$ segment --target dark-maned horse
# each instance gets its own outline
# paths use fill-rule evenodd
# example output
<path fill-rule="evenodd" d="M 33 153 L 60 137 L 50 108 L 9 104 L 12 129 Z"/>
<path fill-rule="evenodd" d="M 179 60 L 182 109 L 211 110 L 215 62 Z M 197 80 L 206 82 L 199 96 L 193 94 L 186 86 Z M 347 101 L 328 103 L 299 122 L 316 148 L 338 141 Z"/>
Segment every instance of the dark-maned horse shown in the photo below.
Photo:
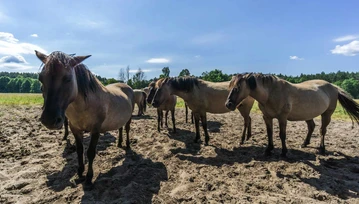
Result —
<path fill-rule="evenodd" d="M 160 133 L 160 123 L 163 128 L 163 111 L 166 111 L 165 116 L 165 124 L 167 128 L 168 126 L 167 120 L 168 116 L 168 112 L 171 111 L 172 120 L 173 126 L 173 130 L 174 134 L 176 132 L 175 121 L 175 114 L 174 116 L 177 99 L 177 97 L 173 95 L 169 95 L 168 97 L 164 99 L 162 104 L 156 107 L 157 109 L 158 123 L 157 128 L 158 126 L 158 130 Z M 151 82 L 149 85 L 149 89 L 150 91 L 147 97 L 147 103 L 151 104 L 153 99 L 153 97 L 156 91 L 155 84 L 155 82 Z"/>
<path fill-rule="evenodd" d="M 167 97 L 173 94 L 183 98 L 189 107 L 193 112 L 195 120 L 196 136 L 195 141 L 196 143 L 200 139 L 199 124 L 199 120 L 201 119 L 205 135 L 205 144 L 208 145 L 209 139 L 209 135 L 207 129 L 207 119 L 206 114 L 207 112 L 217 114 L 228 113 L 230 110 L 225 107 L 225 102 L 229 93 L 228 86 L 230 81 L 224 82 L 210 82 L 195 78 L 196 77 L 176 77 L 174 78 L 169 78 L 161 79 L 156 82 L 156 87 L 157 89 L 152 103 L 155 108 L 161 105 Z M 249 139 L 251 135 L 251 119 L 249 115 L 254 102 L 254 98 L 248 97 L 237 107 L 244 119 L 244 126 L 241 143 L 244 143 L 246 131 L 248 130 L 247 139 Z"/>
<path fill-rule="evenodd" d="M 294 84 L 279 78 L 272 75 L 255 74 L 251 73 L 247 74 L 239 74 L 231 79 L 230 90 L 226 106 L 233 110 L 242 100 L 250 96 L 257 100 L 266 125 L 268 138 L 268 146 L 264 154 L 269 155 L 273 148 L 273 118 L 277 118 L 279 123 L 280 133 L 279 133 L 282 144 L 282 156 L 286 156 L 287 151 L 286 142 L 285 144 L 287 120 L 292 121 L 306 121 L 308 128 L 308 133 L 302 146 L 305 147 L 310 143 L 310 139 L 315 127 L 314 118 L 320 115 L 322 120 L 321 131 L 320 153 L 325 154 L 324 138 L 327 130 L 327 127 L 331 120 L 331 116 L 336 108 L 338 100 L 349 115 L 353 119 L 359 124 L 359 104 L 354 101 L 346 92 L 337 86 L 323 80 L 310 80 L 298 84 Z"/>
<path fill-rule="evenodd" d="M 83 148 L 83 135 L 84 131 L 89 131 L 91 136 L 89 147 L 87 153 L 89 163 L 86 178 L 86 184 L 91 184 L 93 176 L 93 163 L 96 153 L 96 147 L 100 133 L 117 129 L 119 130 L 119 139 L 118 146 L 122 146 L 122 134 L 123 126 L 125 126 L 127 139 L 126 143 L 128 148 L 130 146 L 129 139 L 129 132 L 134 103 L 134 97 L 133 90 L 125 84 L 119 83 L 111 84 L 105 87 L 101 83 L 81 62 L 91 56 L 76 56 L 72 57 L 60 51 L 53 52 L 48 56 L 35 50 L 37 56 L 44 64 L 39 77 L 43 87 L 44 107 L 40 120 L 48 129 L 58 129 L 62 127 L 66 115 L 69 121 L 70 128 L 75 137 L 78 157 L 78 175 L 81 179 L 84 171 Z"/>

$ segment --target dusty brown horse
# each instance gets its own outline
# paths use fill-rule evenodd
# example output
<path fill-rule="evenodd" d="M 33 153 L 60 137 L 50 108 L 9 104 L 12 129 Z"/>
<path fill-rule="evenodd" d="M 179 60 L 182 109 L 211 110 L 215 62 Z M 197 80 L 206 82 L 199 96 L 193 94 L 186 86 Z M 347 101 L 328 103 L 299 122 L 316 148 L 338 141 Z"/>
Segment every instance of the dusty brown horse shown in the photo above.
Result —
<path fill-rule="evenodd" d="M 134 96 L 135 104 L 137 104 L 138 108 L 138 116 L 139 116 L 143 115 L 146 110 L 146 99 L 147 95 L 146 92 L 140 89 L 136 89 L 132 90 L 134 91 Z"/>
<path fill-rule="evenodd" d="M 48 55 L 35 51 L 37 56 L 44 64 L 39 77 L 43 87 L 44 107 L 40 120 L 49 129 L 57 129 L 61 128 L 64 122 L 65 116 L 69 119 L 69 125 L 71 130 L 75 137 L 78 157 L 78 175 L 81 179 L 84 171 L 83 148 L 83 135 L 84 131 L 89 131 L 91 136 L 89 147 L 87 153 L 89 163 L 86 178 L 86 184 L 90 184 L 93 177 L 93 162 L 96 152 L 96 147 L 100 133 L 117 129 L 119 130 L 119 139 L 118 146 L 122 146 L 122 134 L 123 126 L 125 126 L 127 139 L 126 143 L 129 148 L 129 133 L 134 101 L 134 96 L 133 91 L 129 86 L 119 83 L 111 84 L 105 87 L 98 80 L 81 62 L 91 56 L 78 56 L 72 57 L 62 52 L 56 51 Z"/>
<path fill-rule="evenodd" d="M 311 136 L 315 127 L 314 118 L 321 115 L 322 122 L 320 134 L 321 133 L 320 152 L 324 154 L 325 150 L 324 139 L 331 116 L 336 108 L 337 99 L 352 119 L 354 119 L 359 125 L 359 105 L 342 89 L 326 81 L 320 80 L 310 80 L 297 84 L 293 84 L 289 82 L 271 75 L 255 74 L 251 73 L 249 74 L 239 74 L 232 79 L 230 86 L 231 90 L 226 103 L 227 107 L 232 110 L 246 97 L 250 96 L 258 101 L 260 110 L 262 111 L 264 120 L 266 124 L 268 139 L 268 146 L 265 152 L 266 155 L 269 155 L 273 149 L 273 117 L 278 119 L 280 131 L 279 135 L 282 143 L 282 156 L 286 156 L 287 151 L 286 142 L 285 144 L 287 120 L 292 121 L 306 121 L 308 128 L 308 133 L 302 147 L 307 146 L 310 142 Z"/>
<path fill-rule="evenodd" d="M 172 121 L 173 126 L 173 130 L 174 134 L 176 132 L 175 121 L 175 117 L 174 112 L 175 114 L 175 108 L 177 100 L 177 97 L 173 95 L 171 95 L 164 99 L 162 104 L 156 107 L 157 109 L 158 123 L 157 128 L 158 126 L 158 130 L 160 133 L 160 123 L 162 128 L 163 126 L 163 111 L 166 111 L 165 116 L 165 126 L 168 127 L 167 119 L 168 117 L 168 112 L 171 111 Z M 153 100 L 153 97 L 155 94 L 156 93 L 155 82 L 151 82 L 149 85 L 149 89 L 150 91 L 147 97 L 147 103 L 151 104 Z"/>
<path fill-rule="evenodd" d="M 161 79 L 156 82 L 156 86 L 157 90 L 153 102 L 153 106 L 156 107 L 160 106 L 166 98 L 173 94 L 183 98 L 189 107 L 193 112 L 195 120 L 196 136 L 195 141 L 196 143 L 200 139 L 199 126 L 199 120 L 201 119 L 205 135 L 205 144 L 208 145 L 209 139 L 209 135 L 207 129 L 207 121 L 206 112 L 218 114 L 229 112 L 230 110 L 226 108 L 225 103 L 229 92 L 228 89 L 229 82 L 219 82 L 217 83 L 205 81 L 194 77 L 178 77 L 172 78 Z M 254 102 L 253 98 L 249 97 L 238 106 L 238 109 L 243 117 L 244 119 L 244 126 L 241 143 L 244 142 L 247 129 L 248 131 L 247 140 L 251 135 L 251 119 L 249 115 Z"/>

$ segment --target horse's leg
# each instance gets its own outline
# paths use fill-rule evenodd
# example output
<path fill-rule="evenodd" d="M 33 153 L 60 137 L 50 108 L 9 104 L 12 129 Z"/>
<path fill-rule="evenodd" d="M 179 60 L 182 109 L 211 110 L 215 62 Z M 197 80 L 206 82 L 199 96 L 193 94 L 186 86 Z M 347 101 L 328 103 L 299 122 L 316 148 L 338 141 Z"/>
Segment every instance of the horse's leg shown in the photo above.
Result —
<path fill-rule="evenodd" d="M 67 140 L 68 134 L 69 136 L 68 125 L 68 121 L 67 117 L 65 117 L 64 124 L 65 131 L 64 136 L 62 140 Z"/>
<path fill-rule="evenodd" d="M 252 135 L 251 134 L 251 118 L 252 117 L 248 116 L 249 122 L 248 121 L 248 126 L 247 131 L 248 129 L 247 136 L 247 140 L 249 140 L 250 139 Z"/>
<path fill-rule="evenodd" d="M 76 149 L 78 157 L 78 177 L 81 178 L 84 171 L 84 163 L 83 146 L 83 132 L 77 129 L 72 126 L 71 122 L 70 120 L 69 125 L 71 130 L 75 138 L 76 144 Z"/>
<path fill-rule="evenodd" d="M 245 139 L 245 135 L 248 129 L 247 141 L 249 139 L 251 135 L 250 136 L 251 132 L 250 127 L 251 119 L 249 115 L 250 111 L 251 110 L 239 109 L 239 111 L 242 116 L 244 120 L 244 126 L 242 134 L 242 136 L 240 144 L 244 144 Z"/>
<path fill-rule="evenodd" d="M 271 155 L 271 151 L 272 151 L 274 147 L 273 142 L 273 119 L 263 115 L 263 118 L 265 122 L 266 126 L 268 141 L 268 145 L 265 151 L 265 155 L 267 156 Z"/>
<path fill-rule="evenodd" d="M 185 104 L 185 113 L 186 117 L 185 120 L 187 124 L 188 122 L 188 107 L 186 103 Z"/>
<path fill-rule="evenodd" d="M 324 140 L 327 129 L 327 127 L 329 124 L 331 120 L 331 115 L 333 114 L 334 110 L 328 110 L 321 115 L 322 123 L 320 132 L 321 136 L 321 140 L 319 149 L 320 153 L 321 154 L 325 154 L 325 147 Z"/>
<path fill-rule="evenodd" d="M 137 103 L 138 109 L 138 116 L 141 116 L 141 104 L 139 103 Z"/>
<path fill-rule="evenodd" d="M 196 136 L 194 142 L 197 143 L 200 139 L 200 134 L 199 125 L 199 121 L 200 117 L 198 113 L 197 115 L 195 112 L 194 116 L 195 124 Z"/>
<path fill-rule="evenodd" d="M 168 116 L 169 110 L 166 110 L 165 117 L 165 125 L 168 129 Z"/>
<path fill-rule="evenodd" d="M 162 109 L 160 115 L 161 113 L 161 126 L 163 129 L 163 119 L 164 115 Z"/>
<path fill-rule="evenodd" d="M 313 119 L 309 120 L 307 120 L 306 123 L 307 123 L 308 131 L 306 138 L 303 144 L 302 143 L 302 147 L 306 147 L 309 143 L 310 145 L 310 140 L 313 132 L 315 128 L 315 124 Z"/>
<path fill-rule="evenodd" d="M 280 118 L 282 119 L 278 119 L 280 131 L 279 135 L 281 140 L 282 146 L 282 151 L 281 155 L 282 157 L 286 157 L 287 152 L 286 141 L 285 142 L 286 138 L 286 133 L 287 119 L 285 118 Z"/>
<path fill-rule="evenodd" d="M 157 117 L 158 115 L 157 120 L 158 122 L 157 126 L 158 132 L 160 132 L 160 128 L 161 118 L 161 112 L 163 112 L 159 109 L 157 109 Z"/>
<path fill-rule="evenodd" d="M 87 152 L 88 161 L 89 161 L 88 167 L 88 171 L 86 177 L 86 184 L 92 184 L 93 172 L 93 163 L 96 153 L 96 148 L 100 134 L 99 133 L 96 129 L 95 131 L 91 131 L 91 137 L 89 146 Z"/>
<path fill-rule="evenodd" d="M 175 109 L 172 109 L 171 111 L 171 115 L 173 126 L 173 132 L 176 133 L 175 118 Z"/>
<path fill-rule="evenodd" d="M 123 137 L 122 139 L 123 133 L 123 127 L 121 127 L 119 128 L 119 132 L 118 147 L 121 148 L 122 146 Z"/>
<path fill-rule="evenodd" d="M 130 141 L 129 137 L 130 125 L 132 121 L 132 120 L 131 116 L 128 122 L 127 122 L 125 126 L 126 134 L 126 147 L 129 148 L 130 148 Z"/>
<path fill-rule="evenodd" d="M 209 136 L 207 128 L 207 122 L 206 113 L 205 113 L 201 115 L 201 119 L 202 125 L 204 131 L 205 137 L 205 145 L 208 145 L 209 140 Z"/>
<path fill-rule="evenodd" d="M 191 122 L 193 125 L 194 121 L 194 115 L 192 110 L 191 112 Z"/>

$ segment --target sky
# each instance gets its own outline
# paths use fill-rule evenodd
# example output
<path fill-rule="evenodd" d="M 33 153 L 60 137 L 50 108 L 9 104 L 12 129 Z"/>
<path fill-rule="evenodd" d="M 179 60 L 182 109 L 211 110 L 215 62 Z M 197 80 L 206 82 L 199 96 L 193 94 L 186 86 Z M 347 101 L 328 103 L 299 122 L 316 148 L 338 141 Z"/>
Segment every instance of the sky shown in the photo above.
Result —
<path fill-rule="evenodd" d="M 311 1 L 293 0 L 277 0 L 273 1 L 259 0 L 125 0 L 57 0 L 34 0 L 28 1 L 0 0 L 0 71 L 19 72 L 38 72 L 41 63 L 34 54 L 34 49 L 49 55 L 52 51 L 62 51 L 69 54 L 84 55 L 93 55 L 83 62 L 95 74 L 109 78 L 118 78 L 119 70 L 129 65 L 133 74 L 140 67 L 145 73 L 147 79 L 159 76 L 163 67 L 170 67 L 170 76 L 177 76 L 182 69 L 188 69 L 194 76 L 200 76 L 203 72 L 219 69 L 228 74 L 243 72 L 256 72 L 293 75 L 343 71 L 355 72 L 359 71 L 359 1 L 351 0 L 344 1 L 326 0 Z"/>

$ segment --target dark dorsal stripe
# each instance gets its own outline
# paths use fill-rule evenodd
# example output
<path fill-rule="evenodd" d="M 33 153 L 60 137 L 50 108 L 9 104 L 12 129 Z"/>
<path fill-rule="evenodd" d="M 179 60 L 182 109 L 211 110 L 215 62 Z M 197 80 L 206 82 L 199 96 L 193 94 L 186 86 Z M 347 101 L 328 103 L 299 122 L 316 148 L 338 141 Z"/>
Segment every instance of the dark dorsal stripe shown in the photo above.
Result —
<path fill-rule="evenodd" d="M 199 81 L 197 78 L 193 77 L 171 77 L 173 78 L 168 78 L 163 82 L 166 83 L 170 83 L 171 86 L 176 90 L 180 91 L 191 92 L 196 85 L 198 88 L 199 82 Z"/>

